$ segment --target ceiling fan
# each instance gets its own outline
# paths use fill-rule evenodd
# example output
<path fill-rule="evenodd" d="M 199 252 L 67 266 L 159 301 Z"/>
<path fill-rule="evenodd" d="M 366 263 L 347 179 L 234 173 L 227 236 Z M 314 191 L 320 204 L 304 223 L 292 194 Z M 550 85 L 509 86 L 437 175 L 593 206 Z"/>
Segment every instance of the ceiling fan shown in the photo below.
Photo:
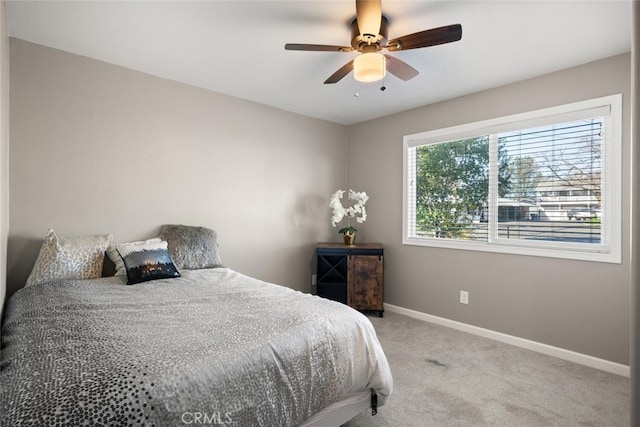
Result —
<path fill-rule="evenodd" d="M 382 15 L 381 0 L 356 0 L 356 17 L 351 24 L 351 46 L 343 46 L 308 44 L 285 44 L 285 50 L 350 52 L 357 51 L 362 53 L 340 68 L 323 83 L 328 84 L 336 83 L 354 70 L 356 80 L 370 82 L 382 79 L 387 71 L 405 81 L 409 80 L 418 75 L 418 71 L 407 63 L 390 55 L 379 53 L 385 49 L 390 52 L 428 47 L 460 40 L 462 36 L 462 28 L 460 24 L 451 25 L 422 31 L 400 37 L 387 41 L 388 21 L 386 17 Z"/>

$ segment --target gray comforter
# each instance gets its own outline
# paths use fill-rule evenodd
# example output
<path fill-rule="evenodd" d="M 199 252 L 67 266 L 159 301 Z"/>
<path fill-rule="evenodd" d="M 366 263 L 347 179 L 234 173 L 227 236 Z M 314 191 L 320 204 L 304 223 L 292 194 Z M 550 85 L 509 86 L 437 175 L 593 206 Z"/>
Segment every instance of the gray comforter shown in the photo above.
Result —
<path fill-rule="evenodd" d="M 214 424 L 282 426 L 298 425 L 321 409 L 357 391 L 374 389 L 381 406 L 391 392 L 392 382 L 389 367 L 371 324 L 366 317 L 344 305 L 250 278 L 228 268 L 182 271 L 183 277 L 126 286 L 122 277 L 48 283 L 21 289 L 9 300 L 3 324 L 0 369 L 0 425 L 157 425 Z"/>

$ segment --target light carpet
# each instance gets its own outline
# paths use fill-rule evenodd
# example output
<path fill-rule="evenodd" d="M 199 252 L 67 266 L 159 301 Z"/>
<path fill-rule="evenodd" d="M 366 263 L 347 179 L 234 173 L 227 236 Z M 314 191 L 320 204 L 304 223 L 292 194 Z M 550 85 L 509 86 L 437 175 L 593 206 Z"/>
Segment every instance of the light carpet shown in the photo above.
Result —
<path fill-rule="evenodd" d="M 394 379 L 394 390 L 386 405 L 380 408 L 377 415 L 372 417 L 370 412 L 360 414 L 344 426 L 349 427 L 402 426 L 528 426 L 603 426 L 610 427 L 630 425 L 630 379 L 549 356 L 387 311 L 384 318 L 370 316 L 389 361 Z"/>

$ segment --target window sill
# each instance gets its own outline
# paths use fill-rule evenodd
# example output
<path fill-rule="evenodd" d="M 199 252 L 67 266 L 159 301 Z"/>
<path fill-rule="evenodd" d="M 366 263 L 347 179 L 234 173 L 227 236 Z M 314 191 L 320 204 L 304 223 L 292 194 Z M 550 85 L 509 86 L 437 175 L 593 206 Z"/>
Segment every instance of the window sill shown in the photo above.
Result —
<path fill-rule="evenodd" d="M 523 246 L 520 241 L 517 245 L 502 243 L 491 243 L 475 241 L 455 241 L 446 239 L 428 238 L 412 238 L 404 237 L 402 243 L 403 245 L 416 246 L 435 247 L 444 249 L 465 250 L 531 256 L 598 262 L 612 263 L 621 264 L 621 252 L 620 248 L 611 248 L 606 252 L 598 252 L 591 250 L 580 250 L 573 247 L 567 247 L 567 250 L 538 247 L 534 245 L 528 246 Z"/>

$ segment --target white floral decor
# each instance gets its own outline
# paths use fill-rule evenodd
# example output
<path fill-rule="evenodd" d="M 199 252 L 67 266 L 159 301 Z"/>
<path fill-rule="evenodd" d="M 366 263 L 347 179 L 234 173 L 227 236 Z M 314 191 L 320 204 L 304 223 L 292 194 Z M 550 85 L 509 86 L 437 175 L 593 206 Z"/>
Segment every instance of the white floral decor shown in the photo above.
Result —
<path fill-rule="evenodd" d="M 350 234 L 352 235 L 358 230 L 351 225 L 351 219 L 355 218 L 356 222 L 360 223 L 364 223 L 367 217 L 365 207 L 366 202 L 369 198 L 366 192 L 357 192 L 350 189 L 348 193 L 348 200 L 352 200 L 356 202 L 353 206 L 345 208 L 341 202 L 345 192 L 344 190 L 338 190 L 331 197 L 329 205 L 332 209 L 332 215 L 331 222 L 334 228 L 343 220 L 345 216 L 347 219 L 347 227 L 342 228 L 337 232 L 345 235 Z"/>

